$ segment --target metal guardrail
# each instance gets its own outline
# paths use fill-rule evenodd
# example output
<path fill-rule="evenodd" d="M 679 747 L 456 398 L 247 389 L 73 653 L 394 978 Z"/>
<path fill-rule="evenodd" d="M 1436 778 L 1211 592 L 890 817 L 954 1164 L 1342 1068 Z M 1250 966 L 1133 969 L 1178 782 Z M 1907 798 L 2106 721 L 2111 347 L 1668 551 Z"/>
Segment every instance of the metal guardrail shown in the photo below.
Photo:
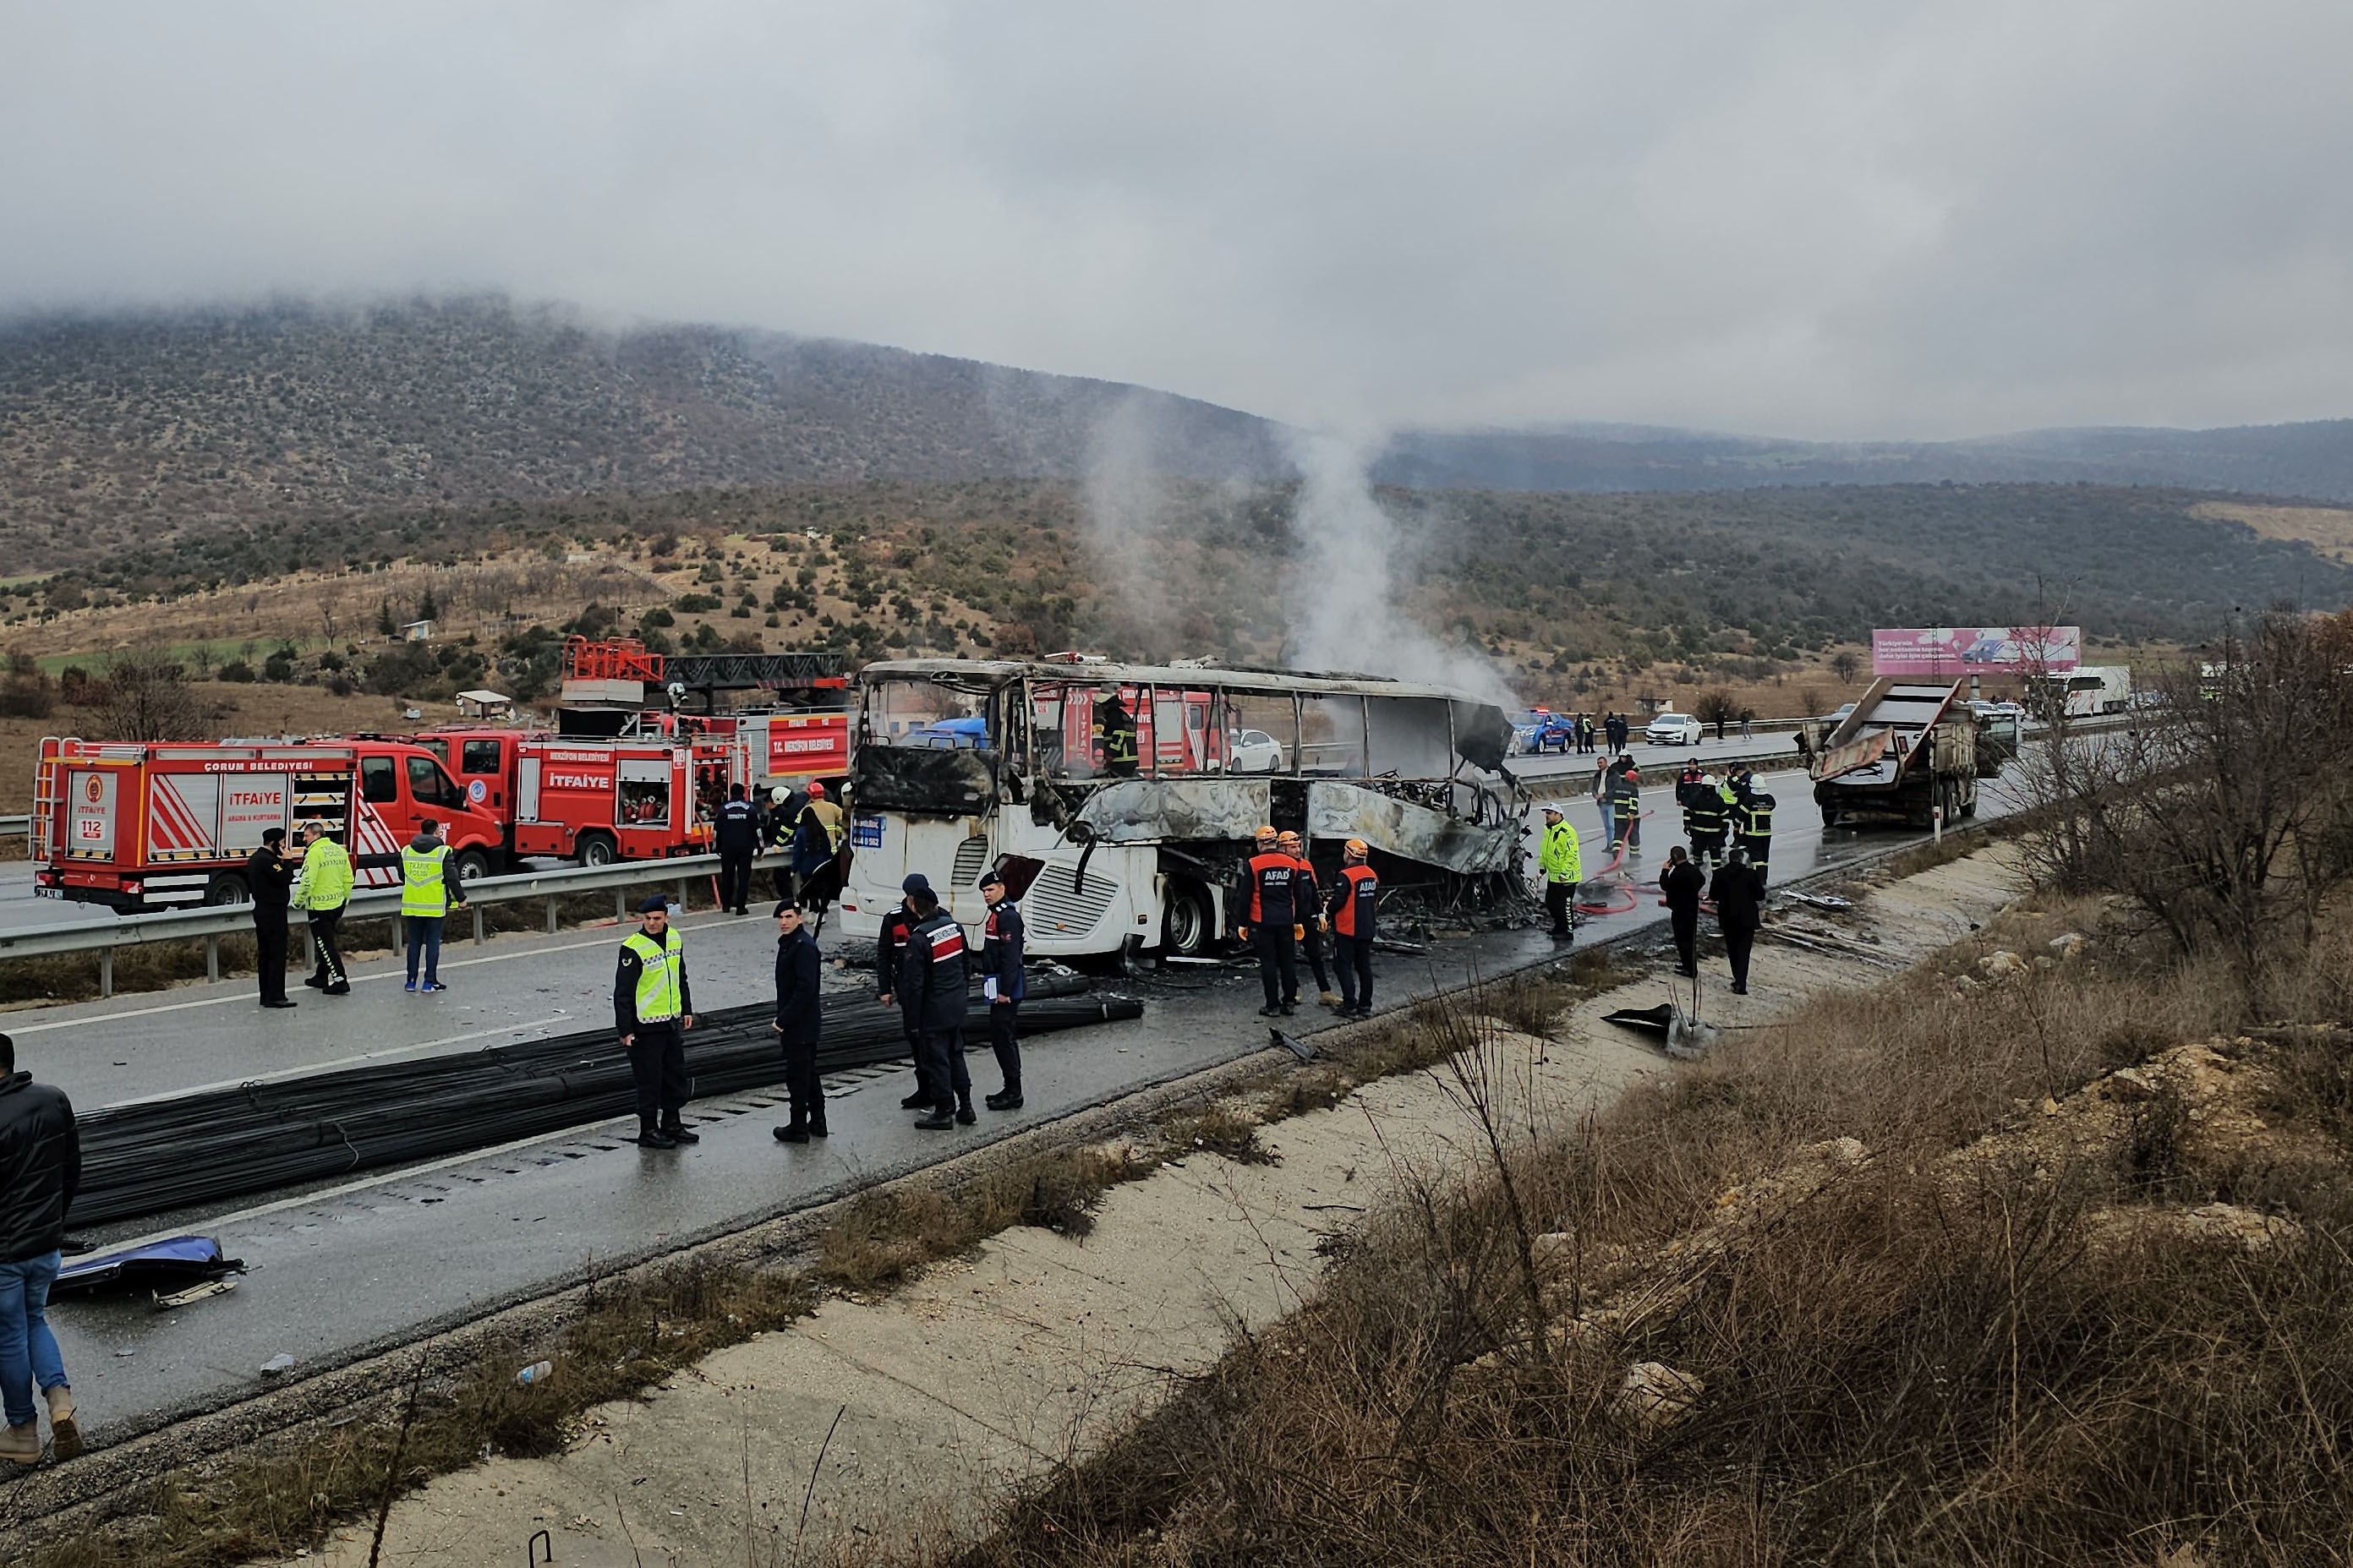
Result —
<path fill-rule="evenodd" d="M 22 837 L 29 839 L 30 834 L 31 818 L 29 815 L 0 816 L 0 837 Z"/>
<path fill-rule="evenodd" d="M 176 941 L 202 940 L 206 942 L 207 979 L 219 979 L 219 942 L 224 937 L 248 934 L 253 929 L 250 902 L 0 931 L 0 960 L 95 952 L 100 957 L 100 995 L 113 994 L 113 954 L 122 950 Z M 616 918 L 628 916 L 628 889 L 674 884 L 678 903 L 685 905 L 690 883 L 718 871 L 717 855 L 700 855 L 659 860 L 625 861 L 600 868 L 576 868 L 480 879 L 466 883 L 466 904 L 450 911 L 453 920 L 471 910 L 474 944 L 487 942 L 484 911 L 493 906 L 545 900 L 547 931 L 557 931 L 560 900 L 577 894 L 609 889 L 616 893 Z M 345 907 L 344 921 L 392 920 L 396 952 L 404 937 L 397 888 L 356 890 Z M 789 856 L 767 853 L 754 859 L 755 870 L 789 863 Z M 308 929 L 304 910 L 290 910 L 289 926 Z"/>

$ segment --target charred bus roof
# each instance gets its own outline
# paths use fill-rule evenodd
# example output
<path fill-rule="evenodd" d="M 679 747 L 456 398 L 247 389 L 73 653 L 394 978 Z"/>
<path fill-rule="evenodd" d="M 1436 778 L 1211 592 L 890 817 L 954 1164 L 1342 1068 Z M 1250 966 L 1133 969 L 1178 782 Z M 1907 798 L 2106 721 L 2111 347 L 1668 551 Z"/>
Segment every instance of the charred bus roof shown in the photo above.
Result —
<path fill-rule="evenodd" d="M 930 679 L 987 690 L 1023 678 L 1062 683 L 1210 689 L 1247 688 L 1272 691 L 1438 700 L 1481 707 L 1501 707 L 1456 689 L 1363 675 L 1308 673 L 1266 668 L 1214 664 L 1160 666 L 1103 662 L 923 658 L 878 661 L 866 665 L 855 679 L 861 685 L 882 679 Z"/>

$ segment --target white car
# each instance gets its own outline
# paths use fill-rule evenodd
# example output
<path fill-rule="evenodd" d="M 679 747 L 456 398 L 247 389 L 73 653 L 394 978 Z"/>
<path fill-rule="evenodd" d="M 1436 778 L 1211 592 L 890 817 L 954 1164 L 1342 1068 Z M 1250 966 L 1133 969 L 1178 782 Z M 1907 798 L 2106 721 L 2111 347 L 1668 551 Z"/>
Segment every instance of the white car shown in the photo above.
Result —
<path fill-rule="evenodd" d="M 1651 744 L 1696 746 L 1702 742 L 1704 726 L 1695 716 L 1664 711 L 1654 717 L 1644 731 L 1644 740 Z"/>
<path fill-rule="evenodd" d="M 1279 773 L 1284 769 L 1283 749 L 1274 738 L 1263 731 L 1252 728 L 1231 732 L 1229 739 L 1229 771 L 1235 773 Z"/>

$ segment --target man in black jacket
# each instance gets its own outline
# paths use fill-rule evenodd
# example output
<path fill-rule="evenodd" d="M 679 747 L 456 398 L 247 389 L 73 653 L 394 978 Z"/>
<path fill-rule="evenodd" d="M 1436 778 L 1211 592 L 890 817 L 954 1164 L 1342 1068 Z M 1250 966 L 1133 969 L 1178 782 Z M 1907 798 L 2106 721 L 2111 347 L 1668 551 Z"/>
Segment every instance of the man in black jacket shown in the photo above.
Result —
<path fill-rule="evenodd" d="M 908 897 L 913 922 L 900 964 L 899 993 L 905 1017 L 918 1035 L 919 1059 L 926 1065 L 934 1099 L 929 1113 L 913 1124 L 920 1130 L 935 1131 L 976 1122 L 965 1061 L 964 1029 L 967 1015 L 966 944 L 962 928 L 927 886 Z"/>
<path fill-rule="evenodd" d="M 285 975 L 289 940 L 289 906 L 297 864 L 283 854 L 285 829 L 273 826 L 264 832 L 261 846 L 250 853 L 247 865 L 247 877 L 253 902 L 253 917 L 257 938 L 260 1006 L 281 1010 L 298 1005 L 285 994 Z"/>
<path fill-rule="evenodd" d="M 817 945 L 802 925 L 799 906 L 789 900 L 778 903 L 774 911 L 779 937 L 775 971 L 776 1003 L 772 1028 L 782 1043 L 790 1107 L 789 1124 L 774 1129 L 774 1136 L 782 1142 L 801 1143 L 828 1135 L 816 1058 L 821 1032 L 820 965 Z"/>
<path fill-rule="evenodd" d="M 900 965 L 914 922 L 912 900 L 916 891 L 931 892 L 927 879 L 918 872 L 904 879 L 902 903 L 883 915 L 877 949 L 876 968 L 879 999 L 883 1007 L 898 1006 L 916 1079 L 913 1090 L 901 1101 L 902 1110 L 929 1109 L 936 1099 L 913 1013 L 898 997 Z"/>
<path fill-rule="evenodd" d="M 1687 977 L 1696 975 L 1696 946 L 1700 904 L 1707 878 L 1681 845 L 1670 849 L 1669 860 L 1659 880 L 1670 912 L 1672 935 L 1679 955 L 1678 973 Z"/>
<path fill-rule="evenodd" d="M 80 1152 L 73 1109 L 64 1093 L 16 1070 L 13 1040 L 0 1033 L 0 1397 L 8 1427 L 0 1436 L 0 1458 L 31 1466 L 42 1457 L 33 1394 L 37 1384 L 50 1410 L 57 1458 L 69 1458 L 82 1450 L 72 1399 L 58 1343 L 45 1319 L 47 1296 L 58 1271 L 66 1216 L 81 1181 Z"/>
<path fill-rule="evenodd" d="M 1750 955 L 1754 938 L 1761 923 L 1761 906 L 1764 891 L 1764 881 L 1748 863 L 1745 852 L 1736 847 L 1714 877 L 1710 891 L 1727 951 L 1733 980 L 1732 990 L 1735 994 L 1746 994 Z"/>
<path fill-rule="evenodd" d="M 746 797 L 745 786 L 737 784 L 729 785 L 729 796 L 715 814 L 715 847 L 720 858 L 719 903 L 738 916 L 746 914 L 753 860 L 758 851 L 761 826 L 756 809 Z"/>

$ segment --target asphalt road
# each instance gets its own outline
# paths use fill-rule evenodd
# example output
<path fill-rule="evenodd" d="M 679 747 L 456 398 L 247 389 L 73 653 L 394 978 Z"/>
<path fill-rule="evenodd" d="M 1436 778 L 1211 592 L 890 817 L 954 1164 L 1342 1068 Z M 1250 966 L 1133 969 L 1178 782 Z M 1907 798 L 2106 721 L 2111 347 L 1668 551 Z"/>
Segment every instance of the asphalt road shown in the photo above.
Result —
<path fill-rule="evenodd" d="M 236 1293 L 164 1315 L 129 1300 L 67 1300 L 51 1313 L 90 1431 L 106 1441 L 255 1392 L 271 1356 L 293 1355 L 298 1377 L 693 1241 L 721 1235 L 1157 1082 L 1244 1056 L 1267 1043 L 1255 974 L 1246 969 L 1185 969 L 1143 986 L 1145 1018 L 1042 1037 L 1025 1047 L 1028 1108 L 952 1133 L 917 1133 L 896 1104 L 909 1082 L 902 1066 L 829 1078 L 829 1142 L 789 1149 L 768 1135 L 782 1110 L 766 1091 L 695 1104 L 701 1146 L 658 1155 L 617 1141 L 628 1125 L 616 1122 L 264 1202 L 125 1224 L 82 1237 L 96 1245 L 193 1231 L 214 1236 L 249 1268 Z M 360 967 L 352 997 L 330 1000 L 301 991 L 299 1010 L 263 1013 L 245 982 L 11 1016 L 23 1065 L 89 1106 L 395 1053 L 473 1050 L 519 1037 L 591 1027 L 607 1019 L 615 931 L 448 949 L 450 992 L 432 997 L 403 993 L 387 961 Z M 767 921 L 702 915 L 686 921 L 696 1004 L 710 1009 L 767 995 L 773 935 Z M 1539 931 L 1513 931 L 1442 940 L 1427 958 L 1377 960 L 1383 1005 L 1544 958 L 1557 951 Z M 1777 883 L 1918 837 L 1886 831 L 1822 833 L 1801 773 L 1767 777 L 1780 802 L 1772 866 Z M 1663 922 L 1652 883 L 1677 824 L 1669 785 L 1647 791 L 1649 853 L 1628 872 L 1633 908 L 1592 921 L 1585 939 Z M 873 1006 L 863 974 L 835 972 L 833 1008 Z M 997 1085 L 985 1046 L 971 1053 L 972 1076 L 984 1092 Z M 1583 836 L 1599 827 L 1592 806 L 1577 802 L 1570 818 Z M 1996 784 L 1981 812 L 2006 808 Z M 1607 858 L 1595 848 L 1586 859 L 1589 878 Z M 1770 994 L 1769 957 L 1754 983 Z M 1322 1026 L 1311 1006 L 1298 1033 Z"/>

